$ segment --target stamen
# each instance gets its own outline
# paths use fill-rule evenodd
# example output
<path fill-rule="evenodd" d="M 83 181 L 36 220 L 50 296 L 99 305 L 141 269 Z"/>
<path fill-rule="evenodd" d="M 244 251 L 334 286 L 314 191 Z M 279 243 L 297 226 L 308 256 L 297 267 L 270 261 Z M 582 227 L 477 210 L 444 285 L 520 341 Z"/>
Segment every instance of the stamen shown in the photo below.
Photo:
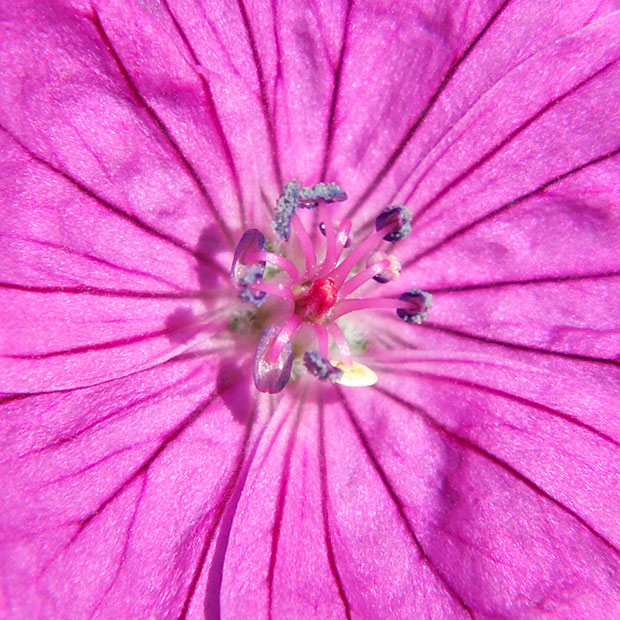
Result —
<path fill-rule="evenodd" d="M 284 190 L 277 203 L 274 218 L 272 225 L 274 230 L 279 237 L 285 241 L 288 241 L 290 237 L 290 226 L 291 220 L 295 212 L 299 205 L 300 188 L 299 184 L 296 180 L 292 180 L 285 185 Z"/>
<path fill-rule="evenodd" d="M 287 384 L 291 373 L 293 357 L 292 347 L 289 341 L 285 344 L 274 360 L 270 359 L 270 353 L 273 349 L 273 345 L 274 341 L 278 335 L 278 330 L 275 326 L 271 326 L 266 329 L 258 343 L 254 363 L 254 381 L 257 388 L 260 391 L 274 394 L 280 392 Z"/>
<path fill-rule="evenodd" d="M 395 256 L 387 254 L 383 252 L 375 252 L 368 258 L 366 263 L 367 267 L 373 266 L 387 260 L 388 262 L 388 267 L 373 277 L 374 280 L 383 284 L 393 281 L 398 278 L 401 272 L 401 265 L 399 260 Z"/>
<path fill-rule="evenodd" d="M 329 349 L 329 337 L 327 329 L 322 325 L 316 324 L 318 323 L 313 323 L 313 327 L 315 331 L 317 339 L 319 352 L 327 360 Z"/>
<path fill-rule="evenodd" d="M 303 252 L 305 262 L 304 277 L 306 277 L 314 270 L 316 263 L 316 254 L 311 239 L 302 222 L 298 214 L 296 214 L 293 219 L 293 226 L 294 228 Z"/>
<path fill-rule="evenodd" d="M 337 184 L 332 182 L 327 184 L 323 182 L 319 182 L 313 187 L 304 187 L 300 193 L 300 207 L 307 208 L 316 208 L 321 200 L 327 203 L 343 201 L 347 199 L 347 193 Z"/>
<path fill-rule="evenodd" d="M 351 270 L 363 256 L 367 254 L 383 237 L 385 233 L 385 227 L 370 235 L 349 253 L 349 254 L 330 275 L 334 280 L 337 286 L 340 286 Z"/>
<path fill-rule="evenodd" d="M 389 226 L 393 229 L 383 237 L 384 240 L 392 243 L 406 238 L 411 233 L 411 212 L 405 205 L 395 205 L 384 209 L 376 219 L 375 224 L 377 232 Z"/>
<path fill-rule="evenodd" d="M 378 274 L 382 274 L 390 265 L 390 262 L 387 258 L 368 267 L 344 283 L 340 289 L 339 294 L 339 298 L 343 299 L 367 282 L 372 279 L 376 280 Z"/>
<path fill-rule="evenodd" d="M 255 284 L 247 285 L 244 283 L 238 293 L 238 297 L 242 300 L 253 304 L 259 307 L 266 301 L 267 297 L 267 292 L 259 290 Z"/>
<path fill-rule="evenodd" d="M 420 298 L 424 299 L 429 298 L 432 306 L 432 298 L 430 294 L 414 289 L 409 293 L 402 294 L 398 299 L 388 298 L 357 298 L 344 300 L 338 304 L 338 308 L 332 318 L 334 320 L 350 313 L 363 310 L 374 309 L 389 308 L 397 310 L 398 316 L 411 323 L 420 323 L 428 317 L 428 312 L 425 313 Z M 413 320 L 415 316 L 419 316 L 419 320 Z M 405 317 L 411 315 L 410 319 Z M 431 306 L 426 306 L 427 310 Z"/>
<path fill-rule="evenodd" d="M 239 289 L 239 297 L 256 305 L 261 305 L 265 300 L 265 293 L 255 294 L 247 288 L 263 280 L 266 264 L 264 260 L 257 259 L 252 256 L 265 250 L 266 245 L 264 235 L 256 229 L 250 229 L 243 234 L 236 247 L 231 268 L 230 279 L 233 285 Z"/>
<path fill-rule="evenodd" d="M 337 230 L 334 230 L 334 226 L 330 219 L 327 219 L 325 227 L 326 231 L 326 254 L 320 269 L 317 275 L 320 277 L 327 275 L 336 265 L 343 251 L 349 244 L 349 234 L 353 224 L 348 220 L 343 220 Z"/>
<path fill-rule="evenodd" d="M 306 368 L 311 374 L 322 380 L 338 381 L 343 376 L 343 371 L 334 366 L 325 358 L 316 351 L 306 351 L 303 357 L 303 361 Z"/>
<path fill-rule="evenodd" d="M 338 348 L 343 357 L 345 362 L 350 366 L 353 362 L 349 345 L 344 334 L 337 324 L 333 322 L 333 324 L 329 326 L 328 330 L 330 334 L 335 341 Z"/>
<path fill-rule="evenodd" d="M 247 255 L 247 260 L 256 261 L 262 261 L 273 265 L 283 270 L 290 276 L 292 280 L 297 281 L 299 278 L 299 273 L 296 266 L 293 262 L 278 254 L 271 252 L 253 252 Z"/>
<path fill-rule="evenodd" d="M 290 346 L 292 336 L 300 325 L 302 321 L 300 317 L 294 314 L 293 314 L 280 330 L 277 336 L 274 340 L 267 358 L 270 363 L 275 363 L 283 350 L 288 346 Z"/>
<path fill-rule="evenodd" d="M 408 323 L 415 324 L 420 324 L 428 318 L 428 312 L 432 306 L 432 295 L 416 288 L 409 291 L 401 295 L 399 299 L 409 304 L 409 308 L 401 308 L 397 309 L 397 315 Z"/>
<path fill-rule="evenodd" d="M 292 311 L 294 307 L 295 301 L 293 294 L 290 288 L 283 284 L 277 284 L 261 282 L 252 286 L 250 291 L 264 294 L 264 296 L 271 295 L 285 299 L 288 303 L 289 307 L 289 311 Z"/>
<path fill-rule="evenodd" d="M 346 200 L 347 196 L 343 189 L 335 183 L 328 184 L 321 182 L 312 187 L 305 187 L 301 189 L 298 181 L 292 180 L 285 185 L 284 190 L 277 203 L 273 224 L 273 229 L 283 240 L 288 241 L 290 237 L 290 224 L 297 207 L 315 209 L 321 201 L 328 203 Z"/>

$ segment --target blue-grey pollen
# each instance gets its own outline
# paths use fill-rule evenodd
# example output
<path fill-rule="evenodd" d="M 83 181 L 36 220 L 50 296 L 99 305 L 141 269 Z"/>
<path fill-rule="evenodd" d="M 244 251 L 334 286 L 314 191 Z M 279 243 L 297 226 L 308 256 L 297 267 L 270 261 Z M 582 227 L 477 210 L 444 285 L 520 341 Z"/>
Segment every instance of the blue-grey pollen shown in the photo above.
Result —
<path fill-rule="evenodd" d="M 398 299 L 410 304 L 410 308 L 398 308 L 396 311 L 398 316 L 406 322 L 412 324 L 421 324 L 424 320 L 428 319 L 428 312 L 432 306 L 432 295 L 419 289 L 411 289 L 410 291 L 402 294 Z"/>
<path fill-rule="evenodd" d="M 333 366 L 329 361 L 322 357 L 318 351 L 311 351 L 313 350 L 304 352 L 303 361 L 305 366 L 309 373 L 321 380 L 325 380 L 336 381 L 343 375 L 343 371 Z"/>
<path fill-rule="evenodd" d="M 347 193 L 337 184 L 320 182 L 315 185 L 301 188 L 298 180 L 291 180 L 285 186 L 283 192 L 277 202 L 272 226 L 277 235 L 286 242 L 290 239 L 291 220 L 297 208 L 315 209 L 321 201 L 328 203 L 347 200 Z"/>
<path fill-rule="evenodd" d="M 249 290 L 251 286 L 262 281 L 266 265 L 265 261 L 253 259 L 251 255 L 264 251 L 266 247 L 266 243 L 264 235 L 256 229 L 250 229 L 243 234 L 236 247 L 231 267 L 230 280 L 237 289 L 239 298 L 259 306 L 265 301 L 266 297 L 264 292 Z"/>
<path fill-rule="evenodd" d="M 320 182 L 312 187 L 304 187 L 300 192 L 300 207 L 313 209 L 317 207 L 320 200 L 327 203 L 344 201 L 348 198 L 346 192 L 337 184 L 333 182 L 329 183 Z"/>
<path fill-rule="evenodd" d="M 240 278 L 239 285 L 240 289 L 238 295 L 240 299 L 252 303 L 257 306 L 259 306 L 263 304 L 267 297 L 267 293 L 260 291 L 252 291 L 247 287 L 262 281 L 265 267 L 263 265 L 258 264 L 256 265 L 250 266 L 244 276 Z"/>
<path fill-rule="evenodd" d="M 382 238 L 386 241 L 392 243 L 406 238 L 411 233 L 411 212 L 408 207 L 401 205 L 395 205 L 384 209 L 375 220 L 375 225 L 377 231 L 389 225 L 392 229 Z"/>
<path fill-rule="evenodd" d="M 290 230 L 291 220 L 299 204 L 300 190 L 300 185 L 296 180 L 292 180 L 285 185 L 284 190 L 277 202 L 275 213 L 272 225 L 274 230 L 279 237 L 285 241 L 288 241 L 290 237 Z"/>

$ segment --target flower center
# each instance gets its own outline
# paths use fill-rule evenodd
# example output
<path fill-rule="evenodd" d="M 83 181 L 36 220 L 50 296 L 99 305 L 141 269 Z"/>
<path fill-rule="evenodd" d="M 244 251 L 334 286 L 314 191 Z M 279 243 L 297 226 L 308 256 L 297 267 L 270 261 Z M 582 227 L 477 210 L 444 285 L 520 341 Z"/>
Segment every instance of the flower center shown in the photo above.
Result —
<path fill-rule="evenodd" d="M 302 320 L 318 323 L 329 314 L 329 311 L 335 306 L 338 295 L 338 290 L 332 278 L 318 278 L 308 286 L 301 286 L 294 292 L 295 298 L 295 314 L 302 318 Z"/>
<path fill-rule="evenodd" d="M 352 223 L 346 219 L 337 224 L 331 218 L 328 204 L 347 200 L 346 192 L 335 183 L 320 183 L 311 187 L 301 187 L 297 181 L 287 183 L 276 207 L 273 223 L 274 232 L 283 243 L 279 251 L 271 251 L 262 232 L 252 229 L 245 232 L 237 245 L 231 269 L 231 281 L 238 291 L 239 298 L 256 308 L 261 308 L 267 324 L 258 342 L 254 364 L 254 380 L 258 390 L 276 394 L 287 385 L 291 376 L 295 352 L 307 371 L 319 379 L 337 382 L 347 385 L 370 385 L 378 379 L 371 370 L 353 360 L 349 342 L 336 320 L 352 312 L 381 308 L 393 309 L 401 319 L 409 323 L 420 323 L 427 318 L 432 302 L 431 295 L 417 289 L 410 289 L 398 298 L 378 296 L 351 298 L 351 294 L 370 281 L 382 284 L 393 281 L 400 276 L 400 264 L 397 258 L 380 250 L 379 246 L 404 239 L 411 231 L 411 214 L 407 207 L 398 204 L 384 209 L 375 219 L 375 231 L 349 250 L 343 259 L 344 249 L 349 248 Z M 323 259 L 319 264 L 314 244 L 298 213 L 299 209 L 319 209 L 320 231 L 325 238 Z M 303 270 L 285 256 L 293 230 L 304 261 Z M 318 350 L 309 348 L 304 332 L 309 330 Z M 339 356 L 330 360 L 330 340 Z"/>

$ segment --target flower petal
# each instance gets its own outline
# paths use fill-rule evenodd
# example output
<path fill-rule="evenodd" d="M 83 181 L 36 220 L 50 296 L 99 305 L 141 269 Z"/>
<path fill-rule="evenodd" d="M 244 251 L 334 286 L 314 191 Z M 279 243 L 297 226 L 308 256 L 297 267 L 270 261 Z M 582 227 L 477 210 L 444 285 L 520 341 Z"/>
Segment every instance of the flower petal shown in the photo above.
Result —
<path fill-rule="evenodd" d="M 215 531 L 249 450 L 253 416 L 246 368 L 217 374 L 216 358 L 196 357 L 177 360 L 97 387 L 63 393 L 3 399 L 1 476 L 4 483 L 0 521 L 4 591 L 12 607 L 13 617 L 40 619 L 52 617 L 63 620 L 94 616 L 105 618 L 169 617 L 189 608 Z"/>
<path fill-rule="evenodd" d="M 500 380 L 507 385 L 506 370 L 500 366 L 461 363 L 434 364 L 435 374 L 424 369 L 430 364 L 416 364 L 424 370 L 387 376 L 371 391 L 343 392 L 343 404 L 394 505 L 416 533 L 428 567 L 476 614 L 512 618 L 535 617 L 541 610 L 558 619 L 576 612 L 585 619 L 612 616 L 620 609 L 620 594 L 613 574 L 620 566 L 620 535 L 612 506 L 617 505 L 620 476 L 617 424 L 613 422 L 617 438 L 605 437 L 570 420 L 571 412 L 562 415 L 546 403 L 573 387 L 566 381 L 545 398 L 544 373 L 534 371 L 522 381 L 524 394 L 536 390 L 542 402 L 516 394 L 492 386 Z M 579 393 L 569 392 L 575 417 L 579 421 Z M 405 376 L 415 377 L 406 394 L 401 391 Z M 368 522 L 379 527 L 385 517 L 379 514 Z M 468 374 L 476 379 L 449 379 L 456 374 Z M 488 385 L 482 368 L 491 370 Z M 344 509 L 336 503 L 333 510 L 340 515 Z M 593 386 L 584 386 L 582 391 L 592 393 Z M 546 377 L 558 383 L 557 373 Z M 598 417 L 593 404 L 591 414 Z"/>

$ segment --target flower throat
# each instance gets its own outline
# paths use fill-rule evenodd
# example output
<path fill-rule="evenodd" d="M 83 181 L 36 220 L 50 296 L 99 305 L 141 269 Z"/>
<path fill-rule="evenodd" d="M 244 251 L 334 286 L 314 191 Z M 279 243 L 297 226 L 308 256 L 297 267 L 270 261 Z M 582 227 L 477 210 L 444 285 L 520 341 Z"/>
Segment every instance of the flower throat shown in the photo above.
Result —
<path fill-rule="evenodd" d="M 270 250 L 263 232 L 252 228 L 243 234 L 235 250 L 230 277 L 240 299 L 257 309 L 265 304 L 269 307 L 269 321 L 258 342 L 254 362 L 254 383 L 261 392 L 276 393 L 284 389 L 291 377 L 294 360 L 299 359 L 308 373 L 321 380 L 335 382 L 350 386 L 372 385 L 378 379 L 373 371 L 354 360 L 349 342 L 336 321 L 353 312 L 382 308 L 395 310 L 398 317 L 411 324 L 420 324 L 427 316 L 433 300 L 429 294 L 413 288 L 398 297 L 349 297 L 369 280 L 381 284 L 397 280 L 402 269 L 397 258 L 377 248 L 386 243 L 392 244 L 407 237 L 411 230 L 411 214 L 407 206 L 397 205 L 386 208 L 375 218 L 375 231 L 352 248 L 350 243 L 351 221 L 344 219 L 337 225 L 330 217 L 329 204 L 346 200 L 347 195 L 337 183 L 320 183 L 303 189 L 295 179 L 287 183 L 277 203 L 272 226 L 277 237 L 283 242 L 282 254 Z M 324 259 L 318 262 L 314 242 L 297 211 L 301 209 L 318 209 L 319 229 L 325 239 Z M 304 261 L 303 270 L 283 255 L 293 233 L 298 241 Z M 302 332 L 312 331 L 316 348 L 309 348 Z M 363 267 L 354 272 L 359 263 Z M 329 356 L 333 349 L 338 354 Z"/>

